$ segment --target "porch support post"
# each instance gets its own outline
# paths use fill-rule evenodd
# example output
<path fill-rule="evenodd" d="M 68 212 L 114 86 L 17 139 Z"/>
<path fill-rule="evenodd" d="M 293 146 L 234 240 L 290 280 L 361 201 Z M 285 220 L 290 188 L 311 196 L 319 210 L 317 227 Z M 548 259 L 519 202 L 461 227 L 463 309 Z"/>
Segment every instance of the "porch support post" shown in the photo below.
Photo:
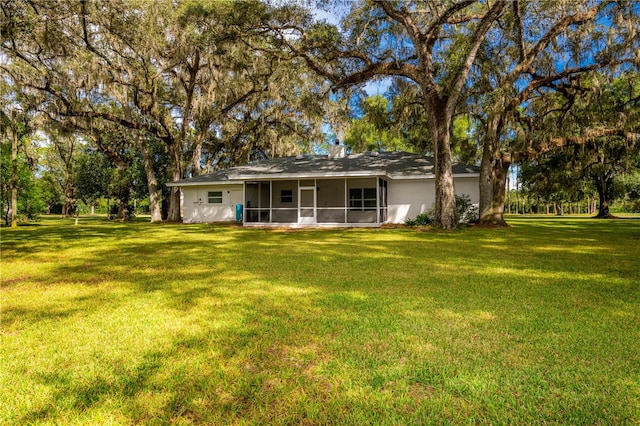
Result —
<path fill-rule="evenodd" d="M 347 224 L 348 222 L 348 184 L 346 176 L 344 179 L 344 223 Z"/>
<path fill-rule="evenodd" d="M 272 208 L 273 190 L 272 182 L 270 179 L 269 182 L 269 223 L 272 223 Z"/>
<path fill-rule="evenodd" d="M 297 218 L 296 223 L 300 223 L 301 221 L 301 206 L 300 208 L 301 202 L 300 183 L 300 179 L 298 179 L 297 182 L 296 196 L 297 202 Z"/>
<path fill-rule="evenodd" d="M 376 224 L 380 224 L 380 178 L 376 176 Z"/>
<path fill-rule="evenodd" d="M 243 210 L 242 219 L 243 227 L 246 222 L 247 211 L 246 210 L 246 181 L 243 182 L 242 195 L 242 202 Z"/>

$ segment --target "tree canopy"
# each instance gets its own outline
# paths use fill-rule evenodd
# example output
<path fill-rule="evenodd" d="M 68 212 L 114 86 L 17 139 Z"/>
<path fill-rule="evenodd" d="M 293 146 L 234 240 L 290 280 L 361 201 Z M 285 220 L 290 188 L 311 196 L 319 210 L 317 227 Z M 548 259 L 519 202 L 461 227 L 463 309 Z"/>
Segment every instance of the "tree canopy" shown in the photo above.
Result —
<path fill-rule="evenodd" d="M 259 159 L 309 152 L 326 139 L 326 127 L 329 123 L 353 150 L 410 150 L 434 155 L 436 181 L 435 224 L 449 229 L 457 225 L 452 160 L 480 161 L 480 220 L 502 225 L 506 178 L 511 163 L 528 161 L 572 140 L 596 140 L 605 149 L 635 141 L 637 93 L 628 90 L 623 114 L 613 100 L 604 100 L 596 87 L 613 87 L 635 79 L 640 61 L 640 11 L 634 2 L 592 2 L 361 0 L 344 4 L 337 1 L 322 5 L 345 10 L 340 26 L 316 20 L 309 2 L 186 0 L 61 0 L 57 2 L 19 0 L 2 2 L 0 26 L 2 53 L 0 85 L 4 118 L 14 109 L 48 135 L 63 164 L 73 159 L 71 144 L 81 144 L 85 164 L 101 164 L 122 174 L 109 178 L 131 188 L 116 195 L 124 209 L 132 186 L 144 181 L 150 204 L 151 221 L 180 220 L 180 189 L 163 183 Z M 98 192 L 68 164 L 64 200 L 66 214 L 77 199 L 91 200 Z M 367 97 L 354 107 L 354 90 L 378 78 L 393 79 L 386 96 Z M 135 170 L 137 178 L 124 178 Z M 101 158 L 84 158 L 98 152 Z"/>
<path fill-rule="evenodd" d="M 274 32 L 285 27 L 292 20 L 304 23 L 310 19 L 308 13 L 294 5 L 274 7 L 260 1 L 230 2 L 206 1 L 68 1 L 53 2 L 3 2 L 2 46 L 9 61 L 1 69 L 5 78 L 51 121 L 88 134 L 99 132 L 114 125 L 124 128 L 133 141 L 154 139 L 163 144 L 170 160 L 171 179 L 175 180 L 207 170 L 256 158 L 294 153 L 319 136 L 322 117 L 318 87 L 323 82 L 294 62 L 274 53 Z M 180 216 L 178 187 L 169 196 L 169 220 L 178 220 Z"/>

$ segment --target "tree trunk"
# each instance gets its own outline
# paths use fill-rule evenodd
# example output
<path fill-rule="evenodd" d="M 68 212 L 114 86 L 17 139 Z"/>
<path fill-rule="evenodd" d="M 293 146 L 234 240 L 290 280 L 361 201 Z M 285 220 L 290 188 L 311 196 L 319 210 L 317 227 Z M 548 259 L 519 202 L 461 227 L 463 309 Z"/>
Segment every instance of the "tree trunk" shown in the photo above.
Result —
<path fill-rule="evenodd" d="M 511 214 L 511 200 L 510 181 L 510 176 L 507 172 L 507 182 L 506 186 L 507 196 L 508 197 L 507 202 L 507 213 L 510 214 Z"/>
<path fill-rule="evenodd" d="M 202 174 L 201 162 L 202 160 L 202 137 L 198 137 L 194 147 L 192 158 L 192 172 L 193 176 L 198 176 Z"/>
<path fill-rule="evenodd" d="M 169 152 L 171 157 L 172 181 L 175 182 L 183 178 L 182 169 L 182 157 L 181 146 L 174 141 L 173 143 L 169 144 Z M 177 222 L 181 221 L 180 191 L 180 187 L 170 187 L 169 189 L 170 193 L 168 198 L 169 202 L 167 220 L 171 222 Z"/>
<path fill-rule="evenodd" d="M 598 213 L 595 218 L 611 218 L 612 216 L 609 210 L 608 200 L 609 180 L 607 176 L 599 176 L 594 179 L 598 193 L 599 199 L 599 206 Z"/>
<path fill-rule="evenodd" d="M 489 180 L 491 183 L 490 190 L 484 187 L 487 179 L 481 177 L 480 190 L 485 193 L 480 197 L 491 195 L 489 208 L 485 208 L 485 212 L 480 221 L 482 223 L 497 226 L 507 226 L 504 216 L 507 182 L 511 162 L 509 154 L 503 154 L 500 159 L 491 161 L 491 174 Z M 509 209 L 510 207 L 510 198 L 509 200 Z M 483 162 L 484 160 L 484 152 L 483 154 Z"/>
<path fill-rule="evenodd" d="M 11 214 L 11 228 L 17 228 L 17 209 L 18 187 L 18 169 L 17 158 L 18 138 L 18 134 L 16 129 L 14 129 L 12 140 L 11 161 Z"/>
<path fill-rule="evenodd" d="M 157 177 L 153 168 L 153 162 L 147 145 L 142 142 L 140 138 L 136 136 L 136 140 L 143 158 L 148 190 L 149 192 L 150 209 L 151 217 L 151 223 L 155 223 L 163 221 L 160 209 L 158 193 Z"/>
<path fill-rule="evenodd" d="M 434 108 L 427 107 L 427 111 L 432 111 L 435 118 L 432 128 L 432 135 L 434 144 L 435 158 L 435 206 L 434 223 L 439 226 L 445 229 L 454 229 L 457 225 L 454 182 L 453 181 L 452 164 L 450 146 L 450 126 L 451 120 L 443 107 L 439 105 Z"/>
<path fill-rule="evenodd" d="M 494 202 L 494 189 L 496 186 L 494 182 L 496 163 L 500 157 L 500 153 L 498 150 L 498 134 L 500 126 L 500 119 L 498 115 L 491 114 L 487 123 L 486 134 L 484 139 L 480 170 L 479 192 L 480 196 L 479 201 L 479 219 L 480 223 L 489 224 L 494 224 L 495 219 Z"/>
<path fill-rule="evenodd" d="M 162 197 L 161 210 L 161 214 L 162 220 L 168 220 L 171 192 L 169 187 L 165 187 L 161 192 Z"/>
<path fill-rule="evenodd" d="M 492 182 L 492 196 L 490 212 L 483 220 L 482 223 L 497 226 L 508 226 L 504 219 L 505 199 L 506 185 L 511 159 L 508 154 L 503 154 L 499 161 L 494 161 L 491 180 Z"/>
<path fill-rule="evenodd" d="M 125 187 L 121 187 L 118 192 L 117 207 L 117 215 L 118 219 L 125 220 L 129 220 L 130 213 L 129 204 L 130 197 L 131 193 L 131 189 L 127 186 Z"/>
<path fill-rule="evenodd" d="M 70 181 L 70 176 L 66 175 L 65 180 L 66 180 L 64 190 L 65 203 L 64 204 L 62 213 L 63 217 L 72 217 L 74 214 L 74 207 L 75 201 L 73 196 L 74 190 L 73 185 Z"/>
<path fill-rule="evenodd" d="M 493 171 L 493 150 L 487 140 L 489 138 L 485 138 L 480 168 L 479 191 L 479 219 L 480 223 L 491 223 L 493 219 L 492 203 L 494 186 L 492 181 Z"/>
<path fill-rule="evenodd" d="M 181 221 L 180 196 L 180 187 L 170 187 L 169 206 L 167 216 L 167 220 L 170 222 L 177 222 Z M 174 174 L 174 182 L 180 179 L 176 178 Z"/>

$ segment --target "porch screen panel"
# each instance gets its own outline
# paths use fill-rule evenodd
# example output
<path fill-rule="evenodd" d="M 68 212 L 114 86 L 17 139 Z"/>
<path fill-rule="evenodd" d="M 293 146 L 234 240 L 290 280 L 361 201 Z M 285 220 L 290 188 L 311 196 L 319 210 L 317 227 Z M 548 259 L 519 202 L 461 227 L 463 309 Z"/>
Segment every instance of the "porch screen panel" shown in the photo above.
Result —
<path fill-rule="evenodd" d="M 245 202 L 246 222 L 269 222 L 270 192 L 270 182 L 248 182 L 245 187 Z"/>
<path fill-rule="evenodd" d="M 266 209 L 270 208 L 270 182 L 261 182 L 259 183 L 260 189 L 260 200 L 259 198 L 260 203 L 258 207 L 262 209 Z"/>
<path fill-rule="evenodd" d="M 271 222 L 276 223 L 296 223 L 298 219 L 297 217 L 298 213 L 298 180 L 283 180 L 281 181 L 272 181 L 271 218 Z"/>
<path fill-rule="evenodd" d="M 378 214 L 377 209 L 378 209 L 377 202 L 378 195 L 377 190 L 377 178 L 354 178 L 348 180 L 348 198 L 347 223 L 376 223 Z"/>
<path fill-rule="evenodd" d="M 272 210 L 272 217 L 271 221 L 274 223 L 297 223 L 297 213 L 298 215 L 297 209 L 276 209 Z"/>
<path fill-rule="evenodd" d="M 323 179 L 317 181 L 317 223 L 345 223 L 345 179 Z"/>

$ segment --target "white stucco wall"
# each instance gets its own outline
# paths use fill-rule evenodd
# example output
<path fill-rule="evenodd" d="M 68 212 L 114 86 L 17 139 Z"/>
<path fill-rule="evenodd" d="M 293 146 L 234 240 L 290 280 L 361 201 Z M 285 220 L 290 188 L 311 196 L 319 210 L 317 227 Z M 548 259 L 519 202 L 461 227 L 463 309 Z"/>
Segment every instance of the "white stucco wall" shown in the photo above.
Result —
<path fill-rule="evenodd" d="M 387 221 L 390 223 L 403 223 L 408 218 L 414 218 L 420 213 L 432 208 L 435 198 L 435 188 L 433 179 L 413 179 L 411 180 L 389 180 L 387 189 L 388 193 L 388 200 Z"/>
<path fill-rule="evenodd" d="M 392 223 L 404 223 L 407 218 L 414 218 L 419 214 L 433 208 L 435 201 L 435 183 L 434 179 L 413 179 L 409 180 L 388 180 L 388 203 L 387 222 Z M 456 194 L 461 195 L 465 194 L 469 196 L 472 203 L 479 203 L 479 184 L 478 177 L 455 177 L 454 182 Z"/>
<path fill-rule="evenodd" d="M 243 203 L 243 185 L 211 185 L 207 186 L 191 186 L 183 187 L 183 223 L 196 223 L 236 221 L 235 205 Z M 222 204 L 209 204 L 207 194 L 210 191 L 222 191 Z"/>
<path fill-rule="evenodd" d="M 461 195 L 468 195 L 472 204 L 476 204 L 479 203 L 479 177 L 455 177 L 454 180 L 455 190 L 456 194 Z"/>

